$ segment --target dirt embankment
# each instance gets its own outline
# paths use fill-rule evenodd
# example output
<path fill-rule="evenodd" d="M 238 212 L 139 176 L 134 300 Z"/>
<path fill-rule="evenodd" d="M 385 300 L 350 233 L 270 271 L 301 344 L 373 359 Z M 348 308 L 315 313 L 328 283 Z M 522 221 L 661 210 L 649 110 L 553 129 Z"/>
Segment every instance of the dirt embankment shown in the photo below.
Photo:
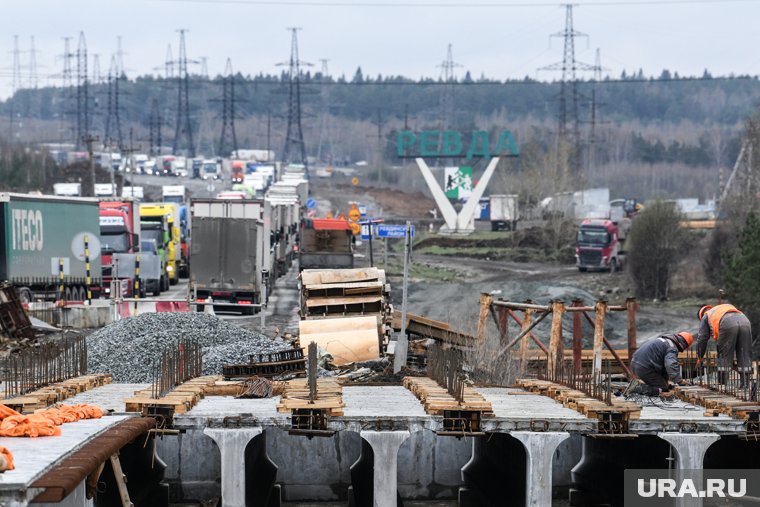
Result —
<path fill-rule="evenodd" d="M 532 227 L 510 232 L 477 232 L 465 237 L 453 236 L 427 235 L 415 243 L 415 249 L 419 252 L 435 255 L 465 257 L 498 261 L 525 262 L 554 262 L 568 265 L 574 262 L 574 249 L 571 241 L 573 232 L 566 228 L 556 230 L 546 227 Z"/>
<path fill-rule="evenodd" d="M 382 187 L 356 186 L 350 184 L 326 182 L 312 179 L 311 190 L 313 195 L 318 196 L 318 199 L 325 199 L 329 201 L 333 209 L 347 211 L 348 202 L 358 202 L 368 205 L 370 212 L 377 214 L 382 209 L 382 217 L 388 219 L 398 218 L 411 219 L 432 219 L 430 211 L 436 208 L 435 201 L 421 192 L 408 193 L 401 190 Z"/>

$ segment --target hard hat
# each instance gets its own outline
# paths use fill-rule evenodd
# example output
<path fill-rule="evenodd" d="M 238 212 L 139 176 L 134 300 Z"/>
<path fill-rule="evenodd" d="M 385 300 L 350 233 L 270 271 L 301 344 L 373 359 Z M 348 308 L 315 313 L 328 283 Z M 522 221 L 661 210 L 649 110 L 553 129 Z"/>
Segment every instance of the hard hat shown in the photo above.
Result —
<path fill-rule="evenodd" d="M 684 339 L 687 345 L 686 348 L 690 347 L 692 345 L 693 341 L 693 336 L 692 334 L 688 332 L 683 331 L 678 333 L 678 335 Z"/>
<path fill-rule="evenodd" d="M 699 310 L 698 315 L 699 320 L 703 320 L 702 319 L 704 315 L 708 310 L 712 309 L 712 306 L 708 305 L 705 305 Z"/>

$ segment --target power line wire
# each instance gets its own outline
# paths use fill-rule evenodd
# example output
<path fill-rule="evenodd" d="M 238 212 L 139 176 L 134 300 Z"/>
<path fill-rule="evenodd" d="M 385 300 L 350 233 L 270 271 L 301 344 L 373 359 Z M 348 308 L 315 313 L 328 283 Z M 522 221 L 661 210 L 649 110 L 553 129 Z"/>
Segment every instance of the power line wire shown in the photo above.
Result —
<path fill-rule="evenodd" d="M 482 3 L 404 2 L 367 2 L 343 1 L 319 1 L 313 2 L 301 0 L 152 0 L 157 2 L 186 3 L 229 4 L 272 6 L 330 7 L 413 8 L 511 8 L 554 7 L 559 5 L 555 2 L 539 2 L 533 3 L 515 2 Z M 608 0 L 600 1 L 586 1 L 574 2 L 574 6 L 605 6 L 636 6 L 669 5 L 716 4 L 743 3 L 757 3 L 759 0 L 624 0 L 620 1 Z"/>

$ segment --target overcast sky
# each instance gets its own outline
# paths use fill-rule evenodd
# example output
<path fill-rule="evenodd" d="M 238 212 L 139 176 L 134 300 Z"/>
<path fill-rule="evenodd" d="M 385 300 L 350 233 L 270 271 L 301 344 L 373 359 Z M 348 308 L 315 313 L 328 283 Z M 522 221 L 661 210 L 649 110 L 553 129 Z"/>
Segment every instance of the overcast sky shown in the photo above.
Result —
<path fill-rule="evenodd" d="M 278 72 L 277 63 L 288 60 L 291 38 L 285 27 L 298 26 L 301 59 L 319 66 L 321 59 L 329 59 L 330 74 L 351 77 L 360 64 L 366 75 L 439 76 L 447 45 L 451 43 L 459 77 L 468 69 L 474 77 L 482 75 L 500 79 L 529 76 L 550 79 L 559 76 L 535 69 L 562 60 L 562 40 L 548 36 L 564 29 L 565 7 L 542 0 L 474 0 L 416 0 L 412 2 L 377 0 L 270 1 L 246 0 L 1 0 L 0 36 L 0 98 L 10 94 L 13 63 L 13 34 L 18 35 L 24 84 L 28 74 L 30 35 L 35 37 L 39 85 L 61 85 L 63 36 L 71 36 L 74 50 L 80 30 L 84 31 L 90 55 L 99 53 L 101 72 L 105 74 L 119 34 L 123 37 L 124 65 L 128 76 L 159 72 L 163 67 L 168 43 L 177 57 L 179 35 L 175 30 L 186 27 L 188 58 L 207 57 L 210 75 L 222 74 L 227 56 L 231 58 L 235 70 L 247 74 Z M 659 73 L 664 67 L 683 75 L 701 74 L 706 67 L 715 75 L 760 73 L 760 0 L 640 0 L 596 2 L 580 0 L 574 10 L 575 29 L 590 36 L 577 40 L 577 59 L 593 64 L 595 49 L 600 47 L 602 63 L 613 76 L 642 67 L 646 75 Z"/>

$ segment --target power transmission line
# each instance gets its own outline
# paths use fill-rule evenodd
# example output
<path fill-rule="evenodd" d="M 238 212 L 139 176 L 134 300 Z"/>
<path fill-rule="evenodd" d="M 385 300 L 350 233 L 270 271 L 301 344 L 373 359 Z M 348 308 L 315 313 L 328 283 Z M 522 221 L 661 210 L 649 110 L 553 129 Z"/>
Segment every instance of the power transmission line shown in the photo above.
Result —
<path fill-rule="evenodd" d="M 330 137 L 329 132 L 330 127 L 328 124 L 329 120 L 330 98 L 329 88 L 325 86 L 329 78 L 328 63 L 329 59 L 320 59 L 321 64 L 320 79 L 321 113 L 317 153 L 317 159 L 318 163 L 322 161 L 322 150 L 328 136 Z M 328 141 L 330 146 L 329 163 L 333 164 L 333 147 L 332 138 Z"/>
<path fill-rule="evenodd" d="M 18 43 L 18 35 L 14 35 L 12 73 L 13 73 L 12 86 L 12 93 L 9 110 L 9 140 L 13 141 L 16 133 L 15 128 L 16 117 L 15 105 L 17 101 L 16 93 L 19 89 L 21 85 L 20 54 Z"/>
<path fill-rule="evenodd" d="M 579 154 L 580 140 L 579 97 L 578 88 L 577 71 L 593 70 L 593 66 L 575 60 L 575 38 L 588 36 L 586 34 L 576 31 L 573 26 L 573 4 L 565 4 L 566 14 L 565 29 L 551 36 L 556 37 L 562 37 L 564 42 L 563 47 L 563 61 L 543 67 L 538 70 L 561 71 L 558 122 L 558 140 L 566 142 L 570 147 L 572 154 L 570 162 L 571 170 L 577 173 L 580 168 L 580 158 Z"/>
<path fill-rule="evenodd" d="M 459 64 L 454 62 L 452 51 L 452 44 L 448 44 L 446 59 L 438 66 L 441 70 L 440 80 L 443 84 L 440 94 L 440 117 L 439 115 L 440 130 L 445 130 L 454 124 L 454 84 L 456 80 L 454 73 L 455 67 L 463 67 Z"/>
<path fill-rule="evenodd" d="M 233 151 L 237 154 L 238 148 L 237 137 L 235 127 L 235 118 L 236 114 L 235 107 L 235 77 L 233 72 L 231 60 L 228 58 L 226 63 L 225 74 L 222 83 L 223 90 L 222 101 L 222 123 L 221 134 L 219 143 L 218 156 L 223 157 Z"/>
<path fill-rule="evenodd" d="M 35 36 L 30 36 L 29 63 L 29 88 L 36 89 L 38 85 L 37 64 L 36 57 L 37 51 L 35 47 Z"/>
<path fill-rule="evenodd" d="M 105 126 L 104 141 L 110 144 L 115 141 L 116 145 L 121 152 L 125 147 L 122 133 L 120 117 L 120 84 L 122 74 L 119 71 L 118 55 L 112 56 L 108 75 L 108 81 L 107 114 Z"/>
<path fill-rule="evenodd" d="M 545 2 L 530 3 L 526 2 L 463 3 L 423 2 L 381 2 L 329 1 L 317 1 L 313 2 L 298 0 L 154 0 L 159 2 L 182 3 L 205 3 L 243 5 L 294 6 L 325 7 L 346 7 L 361 8 L 365 7 L 380 8 L 514 8 L 555 7 L 557 3 Z M 747 3 L 755 3 L 759 0 L 623 0 L 619 1 L 603 0 L 601 1 L 586 1 L 576 2 L 575 5 L 590 6 L 631 6 L 712 4 Z"/>
<path fill-rule="evenodd" d="M 117 36 L 117 43 L 116 60 L 116 64 L 115 75 L 119 78 L 124 77 L 125 73 L 123 58 L 126 53 L 122 50 L 122 36 Z"/>
<path fill-rule="evenodd" d="M 84 142 L 84 138 L 89 136 L 90 128 L 89 93 L 88 84 L 87 61 L 87 47 L 84 32 L 80 32 L 78 46 L 76 55 L 77 57 L 77 130 L 76 145 L 81 147 Z"/>
<path fill-rule="evenodd" d="M 590 115 L 590 125 L 588 147 L 587 162 L 588 166 L 587 170 L 593 169 L 596 165 L 596 156 L 598 139 L 597 138 L 597 125 L 604 122 L 599 120 L 599 106 L 604 105 L 597 100 L 597 85 L 602 79 L 602 71 L 607 70 L 601 64 L 600 48 L 596 48 L 596 52 L 595 63 L 593 67 L 594 77 L 591 92 Z"/>
<path fill-rule="evenodd" d="M 92 54 L 93 63 L 92 64 L 92 81 L 93 85 L 101 84 L 102 76 L 101 78 L 100 59 L 100 54 Z"/>
<path fill-rule="evenodd" d="M 154 98 L 151 105 L 151 111 L 149 119 L 149 154 L 152 156 L 157 156 L 161 155 L 162 142 L 162 117 L 158 99 Z"/>
<path fill-rule="evenodd" d="M 173 153 L 178 155 L 183 137 L 189 157 L 195 157 L 195 146 L 193 142 L 193 137 L 190 119 L 189 104 L 189 85 L 188 62 L 186 51 L 185 38 L 186 29 L 179 30 L 180 36 L 180 41 L 179 56 L 177 61 L 178 73 L 178 101 L 175 134 L 173 145 Z"/>
<path fill-rule="evenodd" d="M 62 59 L 62 71 L 61 75 L 62 83 L 62 93 L 63 97 L 60 101 L 60 108 L 59 112 L 60 118 L 60 139 L 63 143 L 65 133 L 67 129 L 67 117 L 75 113 L 72 70 L 71 60 L 74 56 L 70 47 L 71 37 L 63 37 L 64 43 L 64 52 L 60 56 Z"/>
<path fill-rule="evenodd" d="M 301 95 L 301 83 L 300 66 L 312 64 L 299 60 L 297 33 L 299 27 L 288 28 L 292 33 L 291 50 L 289 62 L 281 65 L 288 65 L 289 69 L 288 76 L 288 112 L 285 142 L 282 159 L 283 163 L 300 163 L 304 165 L 308 174 L 308 163 L 306 155 L 302 126 Z"/>

